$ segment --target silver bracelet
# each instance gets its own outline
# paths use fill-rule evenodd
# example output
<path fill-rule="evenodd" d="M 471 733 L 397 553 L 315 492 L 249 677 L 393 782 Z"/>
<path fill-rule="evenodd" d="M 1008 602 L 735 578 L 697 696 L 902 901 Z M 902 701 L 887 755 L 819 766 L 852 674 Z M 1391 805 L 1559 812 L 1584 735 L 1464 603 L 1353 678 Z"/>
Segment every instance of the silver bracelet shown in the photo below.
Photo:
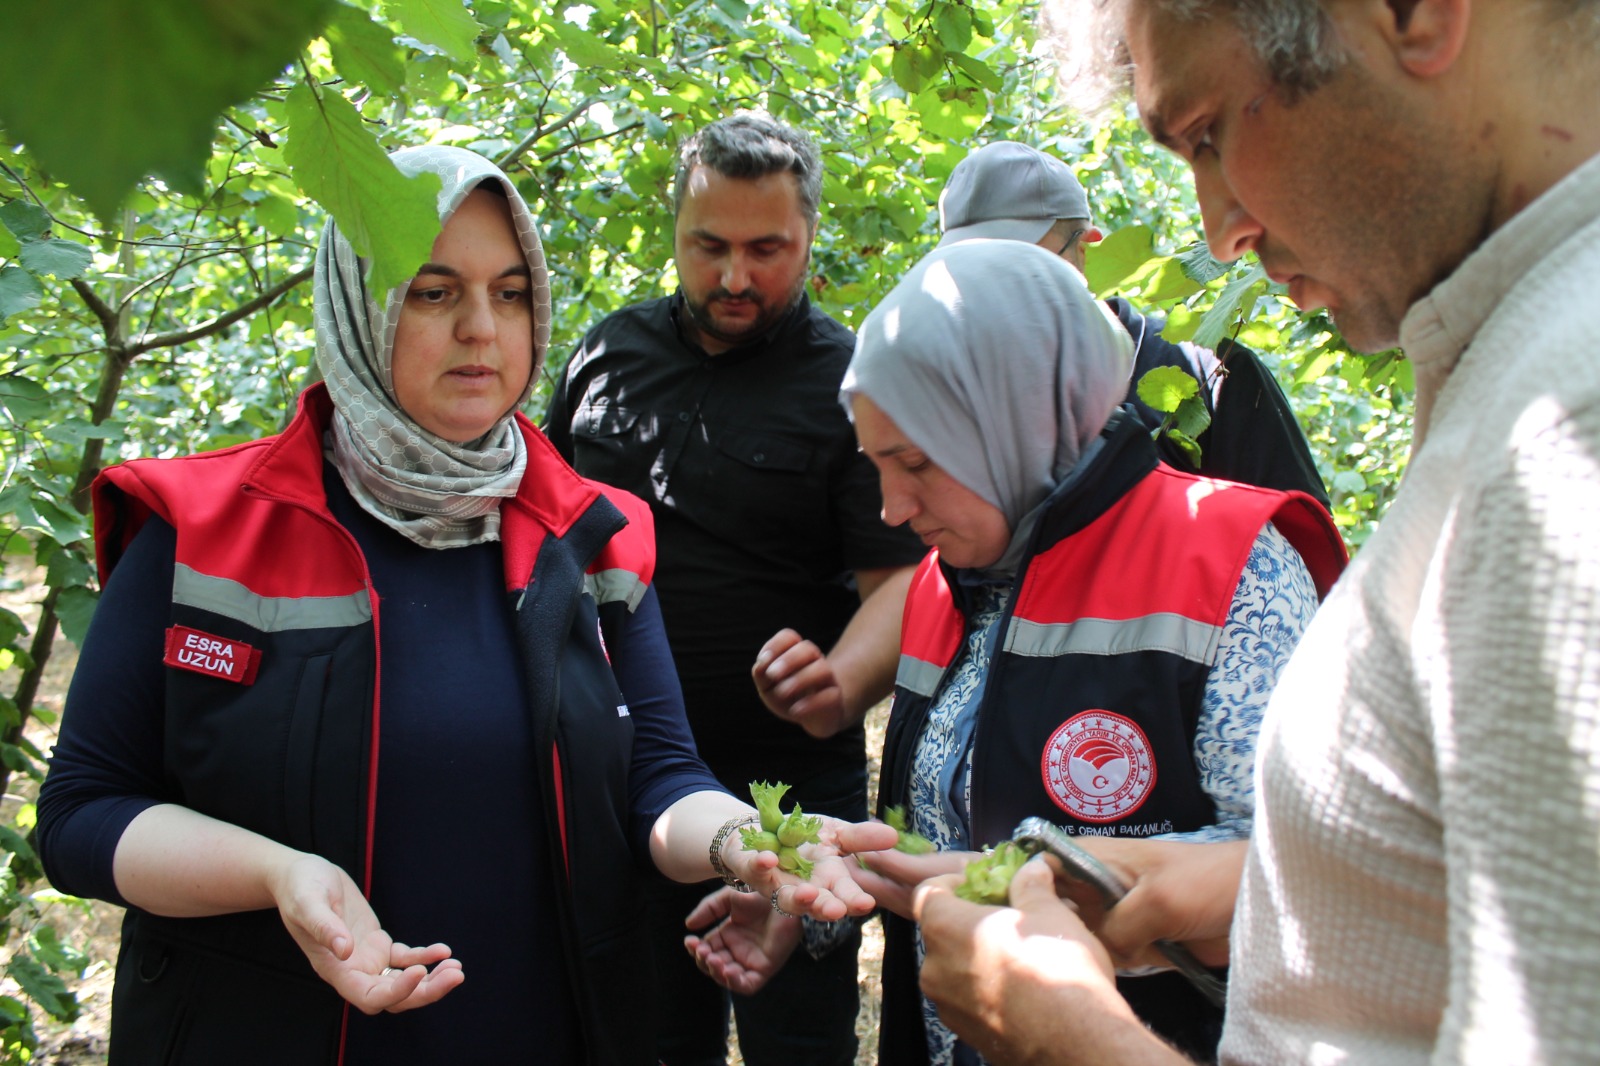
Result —
<path fill-rule="evenodd" d="M 738 829 L 760 823 L 759 814 L 737 816 L 727 821 L 721 826 L 712 839 L 709 850 L 710 865 L 719 877 L 729 886 L 739 892 L 754 892 L 753 888 L 732 874 L 723 861 L 722 850 L 729 835 Z"/>

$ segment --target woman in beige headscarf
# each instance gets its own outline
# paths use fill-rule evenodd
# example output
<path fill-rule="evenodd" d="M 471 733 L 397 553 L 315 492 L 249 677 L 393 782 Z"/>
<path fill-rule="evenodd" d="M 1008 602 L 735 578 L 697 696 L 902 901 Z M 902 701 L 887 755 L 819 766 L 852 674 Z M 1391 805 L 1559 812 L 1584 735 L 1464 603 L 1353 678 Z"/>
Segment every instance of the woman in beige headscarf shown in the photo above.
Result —
<path fill-rule="evenodd" d="M 83 655 L 40 806 L 40 853 L 57 885 L 128 905 L 114 1001 L 112 1052 L 115 1062 L 309 1064 L 450 1061 L 652 1062 L 649 975 L 636 965 L 638 872 L 645 862 L 684 882 L 716 875 L 754 888 L 772 906 L 832 919 L 871 907 L 835 847 L 881 841 L 886 832 L 828 825 L 812 884 L 775 870 L 776 857 L 742 850 L 738 830 L 755 812 L 722 790 L 699 761 L 686 725 L 655 601 L 650 511 L 633 498 L 579 478 L 521 414 L 549 339 L 548 279 L 535 223 L 514 185 L 488 161 L 461 149 L 429 147 L 395 154 L 401 170 L 438 176 L 441 229 L 430 259 L 407 286 L 372 294 L 350 243 L 330 222 L 315 264 L 318 359 L 327 384 L 308 389 L 284 434 L 208 455 L 132 462 L 107 471 L 96 485 L 96 538 L 105 591 Z"/>

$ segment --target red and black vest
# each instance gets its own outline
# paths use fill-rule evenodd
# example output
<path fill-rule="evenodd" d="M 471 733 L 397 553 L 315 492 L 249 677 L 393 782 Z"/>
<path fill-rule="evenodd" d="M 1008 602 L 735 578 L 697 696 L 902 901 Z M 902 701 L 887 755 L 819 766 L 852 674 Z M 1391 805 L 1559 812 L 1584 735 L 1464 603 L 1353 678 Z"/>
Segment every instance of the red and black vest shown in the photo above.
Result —
<path fill-rule="evenodd" d="M 303 393 L 296 417 L 282 435 L 180 460 L 136 460 L 104 471 L 94 487 L 96 545 L 102 582 L 148 516 L 157 515 L 177 530 L 166 693 L 164 772 L 184 805 L 336 862 L 369 893 L 382 700 L 378 682 L 379 601 L 356 541 L 329 513 L 322 482 L 323 436 L 333 409 L 323 385 Z M 627 785 L 634 733 L 602 644 L 644 594 L 655 566 L 650 512 L 638 499 L 579 477 L 519 414 L 529 462 L 518 493 L 500 509 L 506 594 L 515 608 L 518 651 L 536 731 L 545 808 L 558 814 L 547 833 L 566 954 L 591 1063 L 653 1062 L 653 1035 L 632 1023 L 638 1002 L 652 994 L 635 959 L 639 924 Z M 212 1061 L 218 1044 L 192 1037 L 195 1025 L 224 1036 L 240 1062 L 330 1064 L 341 1061 L 345 1001 L 316 976 L 273 910 L 197 919 L 165 918 L 129 909 L 114 990 L 113 1058 L 124 1064 Z M 581 844 L 568 827 L 583 825 Z"/>
<path fill-rule="evenodd" d="M 1141 837 L 1198 829 L 1215 821 L 1214 805 L 1202 788 L 1192 752 L 1204 689 L 1245 563 L 1263 526 L 1271 520 L 1299 552 L 1324 597 L 1347 561 L 1344 546 L 1327 512 L 1312 497 L 1199 478 L 1158 463 L 1147 433 L 1132 416 L 1118 415 L 1105 431 L 1103 448 L 1057 491 L 1018 570 L 985 682 L 972 742 L 971 839 L 975 847 L 1009 839 L 1020 820 L 1040 815 L 1074 833 Z M 879 808 L 908 803 L 912 762 L 931 702 L 967 636 L 965 591 L 933 551 L 914 575 L 903 618 L 902 654 L 883 758 Z M 885 971 L 884 1063 L 923 1062 L 920 1011 L 902 1043 L 890 1037 L 891 983 Z M 911 1009 L 916 987 L 908 924 L 895 920 L 885 965 L 910 975 Z"/>

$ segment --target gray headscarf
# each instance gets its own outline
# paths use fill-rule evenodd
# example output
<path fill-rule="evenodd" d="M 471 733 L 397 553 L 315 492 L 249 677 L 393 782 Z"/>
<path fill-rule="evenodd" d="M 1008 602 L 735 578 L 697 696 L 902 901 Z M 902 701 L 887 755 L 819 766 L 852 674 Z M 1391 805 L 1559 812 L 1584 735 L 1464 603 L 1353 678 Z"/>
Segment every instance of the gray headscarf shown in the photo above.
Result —
<path fill-rule="evenodd" d="M 336 409 L 330 436 L 333 462 L 354 499 L 372 515 L 423 547 L 448 548 L 498 539 L 500 503 L 516 493 L 527 463 L 526 445 L 509 412 L 480 439 L 464 443 L 449 442 L 420 427 L 401 409 L 395 397 L 392 373 L 394 336 L 409 285 L 376 295 L 366 290 L 364 263 L 331 219 L 326 225 L 315 263 L 314 298 L 317 359 Z M 530 378 L 516 405 L 520 407 L 530 396 L 548 345 L 551 316 L 548 276 L 534 217 L 508 177 L 488 160 L 466 149 L 429 145 L 397 151 L 390 157 L 407 175 L 430 171 L 443 180 L 438 202 L 441 227 L 480 182 L 493 178 L 505 188 L 517 235 L 530 270 L 534 350 Z"/>
<path fill-rule="evenodd" d="M 1014 566 L 1036 509 L 1086 455 L 1127 391 L 1132 364 L 1132 342 L 1106 306 L 1091 296 L 1082 277 L 1065 261 L 1037 246 L 1014 241 L 973 239 L 942 246 L 923 258 L 864 321 L 841 390 L 847 408 L 851 394 L 866 395 L 910 440 L 955 480 L 1001 511 L 1013 533 L 1012 544 L 996 571 Z"/>

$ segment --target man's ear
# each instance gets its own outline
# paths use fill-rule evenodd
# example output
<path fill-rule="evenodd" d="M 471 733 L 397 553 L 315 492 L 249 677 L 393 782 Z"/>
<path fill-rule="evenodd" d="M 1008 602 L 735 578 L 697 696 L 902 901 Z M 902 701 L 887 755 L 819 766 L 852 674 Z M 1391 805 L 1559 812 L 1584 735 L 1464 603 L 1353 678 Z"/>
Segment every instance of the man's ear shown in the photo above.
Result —
<path fill-rule="evenodd" d="M 1384 9 L 1382 32 L 1392 49 L 1400 66 L 1414 76 L 1424 78 L 1436 77 L 1448 71 L 1459 58 L 1464 48 L 1471 17 L 1472 0 L 1383 0 L 1377 6 Z"/>

